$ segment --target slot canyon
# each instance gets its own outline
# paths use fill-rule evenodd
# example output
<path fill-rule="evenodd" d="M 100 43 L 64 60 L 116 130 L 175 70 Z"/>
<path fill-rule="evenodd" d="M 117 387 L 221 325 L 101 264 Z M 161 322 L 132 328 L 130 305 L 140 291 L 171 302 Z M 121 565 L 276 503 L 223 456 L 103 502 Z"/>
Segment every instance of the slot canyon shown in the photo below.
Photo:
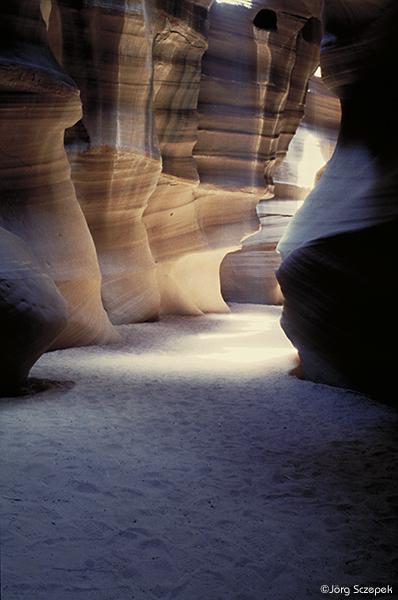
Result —
<path fill-rule="evenodd" d="M 0 418 L 1 600 L 305 600 L 342 597 L 398 599 L 398 500 L 397 407 L 395 375 L 398 184 L 396 87 L 398 2 L 393 0 L 1 0 L 0 5 Z"/>
<path fill-rule="evenodd" d="M 1 9 L 0 86 L 1 237 L 2 241 L 0 373 L 2 391 L 17 389 L 39 357 L 48 350 L 118 342 L 117 325 L 156 321 L 166 315 L 196 315 L 228 312 L 228 302 L 283 305 L 282 327 L 299 352 L 302 368 L 307 378 L 384 397 L 391 388 L 397 323 L 391 313 L 387 323 L 371 309 L 380 298 L 390 307 L 396 299 L 396 286 L 391 279 L 395 262 L 396 185 L 394 112 L 396 91 L 391 77 L 397 58 L 393 37 L 396 9 L 389 1 L 286 0 L 233 4 L 203 0 L 77 1 L 57 0 L 16 0 L 4 2 Z M 380 121 L 382 112 L 389 115 L 388 126 Z"/>

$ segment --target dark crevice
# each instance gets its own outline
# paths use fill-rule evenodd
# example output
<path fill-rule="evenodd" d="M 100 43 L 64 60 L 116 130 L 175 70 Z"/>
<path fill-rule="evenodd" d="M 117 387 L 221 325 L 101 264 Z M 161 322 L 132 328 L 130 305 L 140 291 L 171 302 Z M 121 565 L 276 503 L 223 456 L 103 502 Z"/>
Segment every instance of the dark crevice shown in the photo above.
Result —
<path fill-rule="evenodd" d="M 277 30 L 277 17 L 276 12 L 270 9 L 261 9 L 256 15 L 253 21 L 254 26 L 259 29 L 266 30 Z"/>
<path fill-rule="evenodd" d="M 28 378 L 18 385 L 6 387 L 2 387 L 0 390 L 0 399 L 14 398 L 21 397 L 30 396 L 46 392 L 54 392 L 58 394 L 61 392 L 65 392 L 73 388 L 75 384 L 73 381 L 60 381 L 56 380 L 42 379 L 32 377 Z"/>
<path fill-rule="evenodd" d="M 306 23 L 302 29 L 301 34 L 304 40 L 309 43 L 320 44 L 322 39 L 322 28 L 321 21 L 315 17 L 311 17 Z"/>

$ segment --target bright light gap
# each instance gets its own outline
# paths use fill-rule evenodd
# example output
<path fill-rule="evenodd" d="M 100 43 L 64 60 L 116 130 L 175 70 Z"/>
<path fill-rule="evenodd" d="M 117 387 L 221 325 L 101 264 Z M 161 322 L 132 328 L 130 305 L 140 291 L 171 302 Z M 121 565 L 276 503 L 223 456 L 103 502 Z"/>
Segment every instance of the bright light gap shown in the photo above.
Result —
<path fill-rule="evenodd" d="M 215 0 L 219 3 L 229 4 L 238 6 L 242 6 L 246 8 L 252 8 L 252 0 Z"/>

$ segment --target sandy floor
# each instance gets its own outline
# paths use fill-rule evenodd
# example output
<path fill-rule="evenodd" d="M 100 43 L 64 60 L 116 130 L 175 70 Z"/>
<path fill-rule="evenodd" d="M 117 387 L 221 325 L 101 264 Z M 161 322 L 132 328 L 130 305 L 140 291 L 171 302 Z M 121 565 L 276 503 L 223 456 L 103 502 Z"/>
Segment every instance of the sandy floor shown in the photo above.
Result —
<path fill-rule="evenodd" d="M 297 600 L 331 598 L 374 598 L 376 594 L 352 586 L 375 586 L 388 588 L 376 598 L 398 599 L 398 503 L 397 412 L 362 395 L 298 380 L 286 374 L 293 364 L 292 348 L 279 328 L 279 307 L 232 305 L 232 314 L 187 318 L 167 318 L 158 323 L 119 327 L 125 341 L 117 346 L 65 350 L 44 355 L 30 373 L 33 379 L 49 378 L 48 389 L 35 394 L 1 401 L 2 600 L 174 600 Z M 322 585 L 330 586 L 328 593 L 321 593 Z"/>

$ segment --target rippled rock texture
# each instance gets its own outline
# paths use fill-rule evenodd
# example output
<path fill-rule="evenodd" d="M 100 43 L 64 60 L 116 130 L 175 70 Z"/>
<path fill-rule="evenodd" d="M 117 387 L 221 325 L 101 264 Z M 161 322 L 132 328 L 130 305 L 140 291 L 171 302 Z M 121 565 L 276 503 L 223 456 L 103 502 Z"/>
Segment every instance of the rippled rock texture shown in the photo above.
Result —
<path fill-rule="evenodd" d="M 167 313 L 188 314 L 228 310 L 220 291 L 219 265 L 227 253 L 240 247 L 241 241 L 260 227 L 255 208 L 260 198 L 273 195 L 272 175 L 283 160 L 290 141 L 303 115 L 307 83 L 317 64 L 320 38 L 320 1 L 309 6 L 297 1 L 247 7 L 213 3 L 209 12 L 210 2 L 140 0 L 127 3 L 109 2 L 82 2 L 73 6 L 65 0 L 58 0 L 51 13 L 49 32 L 52 48 L 81 91 L 83 118 L 67 133 L 66 146 L 72 169 L 72 179 L 95 243 L 102 276 L 102 300 L 113 324 L 150 320 Z"/>
<path fill-rule="evenodd" d="M 94 240 L 102 275 L 102 299 L 110 319 L 117 324 L 157 319 L 160 314 L 171 312 L 200 313 L 203 306 L 198 307 L 189 290 L 188 280 L 195 264 L 191 264 L 187 255 L 199 253 L 205 245 L 195 213 L 193 190 L 198 184 L 198 176 L 191 149 L 196 141 L 196 114 L 201 58 L 206 48 L 207 4 L 182 1 L 167 2 L 144 0 L 126 2 L 83 2 L 72 9 L 70 2 L 59 0 L 50 20 L 50 38 L 57 57 L 79 87 L 83 105 L 83 117 L 67 134 L 66 145 L 77 195 Z"/>
<path fill-rule="evenodd" d="M 255 1 L 251 8 L 201 0 L 12 0 L 2 3 L 0 10 L 0 165 L 1 227 L 24 244 L 19 263 L 32 266 L 38 299 L 43 287 L 43 307 L 53 293 L 54 323 L 36 355 L 45 349 L 117 341 L 113 325 L 158 319 L 162 314 L 193 314 L 228 310 L 220 290 L 220 264 L 227 253 L 240 247 L 242 240 L 260 228 L 255 208 L 260 198 L 270 198 L 274 191 L 273 177 L 303 116 L 308 80 L 317 66 L 320 37 L 320 0 Z M 28 276 L 29 268 L 21 270 L 13 258 L 18 277 Z M 2 237 L 6 254 L 9 236 Z"/>
<path fill-rule="evenodd" d="M 276 232 L 267 216 L 270 210 L 278 210 L 275 204 L 267 205 L 275 193 L 279 199 L 285 199 L 286 189 L 275 184 L 278 170 L 285 158 L 291 141 L 303 118 L 309 81 L 319 63 L 319 46 L 321 37 L 320 2 L 269 2 L 253 4 L 251 10 L 220 4 L 213 4 L 210 15 L 209 49 L 204 58 L 201 90 L 199 98 L 199 126 L 198 143 L 194 150 L 202 182 L 211 188 L 210 195 L 218 185 L 221 191 L 219 204 L 225 206 L 225 213 L 232 221 L 236 215 L 251 208 L 252 225 L 241 216 L 243 246 L 241 250 L 228 254 L 221 265 L 222 294 L 228 301 L 281 303 L 281 295 L 274 273 L 279 264 L 279 257 L 275 250 L 282 232 Z M 263 227 L 257 235 L 247 237 L 258 229 L 258 216 Z M 228 189 L 234 192 L 235 202 L 225 193 Z M 254 209 L 261 199 L 257 217 Z M 289 182 L 297 191 L 291 176 Z M 284 214 L 285 206 L 279 210 Z"/>
<path fill-rule="evenodd" d="M 81 112 L 79 93 L 74 83 L 55 60 L 47 42 L 46 27 L 41 14 L 39 2 L 19 0 L 2 4 L 0 26 L 0 218 L 2 253 L 2 298 L 4 314 L 12 315 L 12 327 L 4 326 L 1 331 L 2 364 L 14 363 L 10 356 L 15 356 L 15 377 L 7 367 L 3 377 L 12 384 L 20 379 L 37 357 L 49 347 L 63 347 L 111 341 L 118 338 L 102 306 L 100 295 L 100 273 L 93 243 L 70 178 L 70 168 L 63 146 L 64 129 L 79 119 Z M 68 315 L 66 322 L 64 305 L 59 291 L 66 302 Z M 20 342 L 18 352 L 15 348 L 17 338 Z M 9 355 L 5 363 L 3 353 Z"/>
<path fill-rule="evenodd" d="M 281 257 L 276 248 L 293 216 L 312 189 L 333 153 L 338 136 L 340 121 L 340 104 L 337 98 L 322 84 L 320 76 L 314 76 L 309 83 L 304 116 L 291 142 L 285 159 L 274 175 L 274 197 L 260 200 L 257 206 L 257 212 L 261 225 L 260 231 L 244 240 L 241 249 L 226 256 L 221 265 L 221 281 L 223 297 L 228 301 L 267 304 L 282 304 L 283 296 L 275 274 L 281 263 Z"/>
<path fill-rule="evenodd" d="M 397 70 L 398 60 L 395 33 L 398 22 L 398 5 L 384 0 L 356 2 L 341 0 L 324 0 L 324 36 L 322 44 L 321 61 L 324 81 L 341 100 L 342 114 L 341 127 L 336 150 L 318 184 L 295 216 L 279 246 L 283 261 L 277 275 L 284 294 L 282 326 L 298 349 L 304 371 L 309 378 L 319 382 L 361 390 L 393 401 L 395 345 L 398 333 L 398 321 L 393 308 L 397 300 L 396 261 L 397 254 L 398 192 L 398 161 L 396 140 L 398 131 L 397 106 L 398 94 L 392 74 Z M 386 308 L 379 314 L 379 303 Z"/>
<path fill-rule="evenodd" d="M 154 260 L 149 247 L 146 230 L 141 218 L 149 197 L 155 188 L 161 171 L 161 158 L 155 131 L 153 108 L 153 71 L 152 48 L 155 36 L 156 9 L 145 2 L 71 2 L 60 0 L 53 4 L 49 25 L 49 35 L 52 47 L 60 62 L 76 83 L 80 91 L 83 108 L 82 118 L 66 132 L 65 145 L 72 170 L 72 179 L 95 245 L 102 276 L 102 301 L 113 323 L 122 323 L 148 319 L 158 315 L 159 301 Z"/>

